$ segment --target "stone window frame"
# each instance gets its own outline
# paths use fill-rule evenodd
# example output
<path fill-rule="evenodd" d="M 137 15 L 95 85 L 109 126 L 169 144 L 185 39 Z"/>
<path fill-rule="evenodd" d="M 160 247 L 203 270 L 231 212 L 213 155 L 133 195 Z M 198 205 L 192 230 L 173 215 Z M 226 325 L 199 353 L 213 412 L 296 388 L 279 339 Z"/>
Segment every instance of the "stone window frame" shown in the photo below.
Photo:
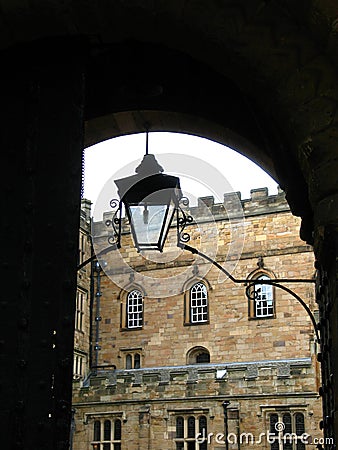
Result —
<path fill-rule="evenodd" d="M 284 433 L 295 434 L 300 437 L 304 433 L 306 433 L 307 426 L 306 425 L 306 417 L 307 407 L 303 405 L 302 406 L 294 405 L 279 405 L 281 406 L 267 407 L 264 408 L 265 421 L 267 429 L 270 433 L 270 435 L 274 435 L 278 438 L 277 442 L 268 444 L 269 450 L 305 450 L 307 445 L 302 444 L 300 440 L 292 439 L 291 442 L 287 438 L 285 446 L 283 438 Z M 303 419 L 303 426 L 301 432 L 297 430 L 296 415 L 301 415 Z M 285 425 L 285 415 L 289 415 L 290 417 L 289 427 Z M 275 427 L 274 423 L 281 424 L 279 432 Z M 273 423 L 271 419 L 274 415 L 278 417 Z"/>
<path fill-rule="evenodd" d="M 143 327 L 143 311 L 144 305 L 142 292 L 138 289 L 134 289 L 127 293 L 126 308 L 126 328 L 131 329 L 138 329 Z"/>
<path fill-rule="evenodd" d="M 89 424 L 90 428 L 90 443 L 92 450 L 121 450 L 122 446 L 122 438 L 123 420 L 122 413 L 106 412 L 108 413 L 103 413 L 89 414 L 85 423 Z M 110 427 L 107 426 L 109 422 Z"/>
<path fill-rule="evenodd" d="M 73 380 L 79 380 L 84 378 L 85 376 L 87 360 L 87 354 L 78 350 L 75 349 L 73 355 Z"/>
<path fill-rule="evenodd" d="M 184 326 L 191 326 L 208 325 L 210 322 L 210 292 L 212 289 L 210 284 L 206 278 L 193 277 L 185 283 L 183 288 L 184 296 L 184 315 L 183 319 L 184 321 Z M 191 289 L 198 284 L 202 284 L 206 290 L 206 296 L 207 304 L 206 306 L 207 310 L 207 319 L 202 321 L 193 321 L 192 318 L 191 293 Z"/>
<path fill-rule="evenodd" d="M 85 323 L 85 315 L 88 298 L 88 291 L 80 287 L 77 287 L 76 296 L 76 301 L 75 322 L 75 330 L 79 332 L 84 333 Z"/>
<path fill-rule="evenodd" d="M 197 433 L 201 433 L 201 437 L 203 436 L 203 432 L 200 426 L 202 418 L 205 419 L 206 425 L 204 433 L 207 439 L 208 433 L 208 428 L 210 417 L 209 410 L 203 409 L 191 409 L 187 410 L 173 410 L 169 412 L 170 416 L 169 425 L 176 450 L 207 450 L 208 446 L 207 441 L 199 444 L 195 442 Z M 178 419 L 182 419 L 183 433 L 178 433 Z M 194 419 L 193 428 L 191 425 L 191 419 Z"/>
<path fill-rule="evenodd" d="M 272 306 L 272 313 L 270 314 L 257 316 L 256 311 L 256 301 L 254 298 L 254 290 L 257 289 L 257 285 L 254 285 L 250 293 L 250 298 L 248 298 L 248 316 L 250 320 L 267 320 L 276 318 L 276 292 L 275 287 L 270 285 L 271 289 L 270 290 L 271 294 Z M 271 271 L 267 269 L 263 268 L 259 268 L 251 273 L 248 278 L 248 282 L 259 279 L 261 277 L 266 277 L 272 280 L 276 278 L 275 274 Z"/>
<path fill-rule="evenodd" d="M 119 358 L 122 364 L 120 365 L 122 365 L 121 369 L 128 370 L 133 370 L 142 368 L 144 356 L 143 350 L 140 346 L 135 348 L 121 348 L 119 351 Z M 130 363 L 128 362 L 130 359 Z"/>
<path fill-rule="evenodd" d="M 206 364 L 210 363 L 210 354 L 209 350 L 205 347 L 201 346 L 196 346 L 190 349 L 189 349 L 186 355 L 186 362 L 188 365 L 193 364 Z M 197 359 L 198 355 L 202 354 L 206 354 L 206 352 L 209 356 L 209 361 L 207 362 L 197 362 Z"/>
<path fill-rule="evenodd" d="M 139 285 L 133 283 L 121 290 L 121 291 L 118 297 L 120 301 L 120 331 L 127 331 L 131 332 L 143 329 L 144 325 L 145 301 L 146 294 L 143 288 Z M 134 291 L 139 291 L 142 297 L 142 317 L 141 321 L 142 321 L 141 325 L 133 327 L 128 326 L 128 295 Z"/>

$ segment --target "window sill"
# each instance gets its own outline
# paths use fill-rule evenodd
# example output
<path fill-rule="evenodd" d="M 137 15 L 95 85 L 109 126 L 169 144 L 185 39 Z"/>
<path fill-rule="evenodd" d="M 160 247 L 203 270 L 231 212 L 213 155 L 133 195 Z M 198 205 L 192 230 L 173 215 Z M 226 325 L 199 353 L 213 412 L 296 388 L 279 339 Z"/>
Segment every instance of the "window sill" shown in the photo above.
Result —
<path fill-rule="evenodd" d="M 207 321 L 199 322 L 188 322 L 184 323 L 184 326 L 192 326 L 209 325 L 210 323 L 208 319 Z"/>
<path fill-rule="evenodd" d="M 248 320 L 266 320 L 275 319 L 276 317 L 275 315 L 271 315 L 271 316 L 253 317 L 249 317 Z"/>
<path fill-rule="evenodd" d="M 130 332 L 134 331 L 143 330 L 143 326 L 141 326 L 139 327 L 129 328 L 125 327 L 121 327 L 120 330 L 122 332 Z"/>

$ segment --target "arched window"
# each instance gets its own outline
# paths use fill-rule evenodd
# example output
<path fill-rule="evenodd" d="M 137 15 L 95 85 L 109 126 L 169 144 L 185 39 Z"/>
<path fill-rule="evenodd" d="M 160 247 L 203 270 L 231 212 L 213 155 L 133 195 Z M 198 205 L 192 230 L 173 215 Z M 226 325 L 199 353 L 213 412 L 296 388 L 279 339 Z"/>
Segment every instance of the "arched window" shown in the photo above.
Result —
<path fill-rule="evenodd" d="M 138 290 L 135 289 L 128 293 L 127 300 L 126 325 L 128 329 L 138 328 L 142 327 L 143 323 L 143 297 L 142 293 Z"/>
<path fill-rule="evenodd" d="M 128 352 L 125 357 L 125 368 L 128 369 L 139 369 L 141 366 L 141 354 L 137 352 L 130 351 L 130 353 Z"/>
<path fill-rule="evenodd" d="M 187 364 L 197 364 L 210 363 L 210 354 L 208 350 L 204 347 L 195 347 L 191 349 L 190 349 L 188 353 L 187 354 Z"/>
<path fill-rule="evenodd" d="M 100 421 L 95 421 L 94 424 L 94 441 L 100 441 L 101 439 L 101 425 Z"/>
<path fill-rule="evenodd" d="M 189 418 L 188 416 L 188 433 L 187 437 L 190 438 L 194 438 L 196 434 L 195 427 L 195 418 L 194 416 L 190 416 Z"/>
<path fill-rule="evenodd" d="M 117 419 L 116 418 L 114 425 L 114 440 L 116 441 L 120 441 L 121 439 L 122 429 L 122 425 L 121 420 Z"/>
<path fill-rule="evenodd" d="M 210 356 L 209 352 L 201 352 L 196 355 L 196 364 L 209 363 L 210 361 Z"/>
<path fill-rule="evenodd" d="M 138 353 L 137 352 L 134 356 L 134 367 L 135 369 L 139 369 L 140 367 L 140 354 Z"/>
<path fill-rule="evenodd" d="M 111 421 L 109 420 L 105 420 L 104 423 L 104 441 L 110 441 L 111 439 Z"/>
<path fill-rule="evenodd" d="M 184 438 L 184 418 L 180 416 L 179 415 L 176 419 L 176 438 Z"/>
<path fill-rule="evenodd" d="M 206 286 L 202 282 L 198 282 L 193 285 L 190 290 L 190 323 L 202 323 L 208 321 L 208 294 Z"/>
<path fill-rule="evenodd" d="M 253 283 L 249 293 L 249 317 L 259 319 L 269 318 L 273 318 L 275 314 L 274 285 L 263 283 L 263 281 L 274 281 L 266 272 L 258 271 L 255 272 L 254 276 L 253 276 L 248 279 L 248 283 L 255 280 L 255 283 Z M 262 283 L 259 283 L 260 279 Z"/>
<path fill-rule="evenodd" d="M 268 284 L 260 284 L 256 283 L 254 288 L 255 316 L 256 318 L 263 317 L 268 317 L 274 315 L 274 307 L 273 290 L 273 286 Z M 267 275 L 262 275 L 257 278 L 257 280 L 271 280 Z"/>

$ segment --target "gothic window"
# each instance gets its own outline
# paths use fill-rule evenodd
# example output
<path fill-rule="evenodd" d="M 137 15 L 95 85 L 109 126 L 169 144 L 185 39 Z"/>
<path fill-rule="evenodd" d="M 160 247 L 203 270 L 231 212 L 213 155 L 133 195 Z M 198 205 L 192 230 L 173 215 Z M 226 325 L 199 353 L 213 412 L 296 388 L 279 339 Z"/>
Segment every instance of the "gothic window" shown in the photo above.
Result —
<path fill-rule="evenodd" d="M 126 325 L 128 329 L 133 329 L 142 327 L 143 323 L 143 297 L 142 293 L 138 290 L 135 289 L 128 293 L 127 300 L 127 310 Z"/>
<path fill-rule="evenodd" d="M 249 317 L 259 319 L 270 318 L 274 317 L 275 313 L 275 309 L 274 288 L 271 284 L 267 284 L 263 283 L 263 281 L 274 280 L 267 273 L 263 272 L 259 272 L 251 279 L 256 281 L 253 285 L 249 293 L 250 297 L 249 302 Z M 262 283 L 258 283 L 261 279 Z"/>
<path fill-rule="evenodd" d="M 140 355 L 139 353 L 135 353 L 134 356 L 134 369 L 139 369 L 140 367 Z"/>
<path fill-rule="evenodd" d="M 93 440 L 91 444 L 93 450 L 121 450 L 122 426 L 121 420 L 119 419 L 109 420 L 111 419 L 104 419 L 100 420 L 95 420 L 93 426 Z"/>
<path fill-rule="evenodd" d="M 202 282 L 198 282 L 193 285 L 190 290 L 190 322 L 195 324 L 199 323 L 208 322 L 208 294 L 206 286 Z"/>
<path fill-rule="evenodd" d="M 128 369 L 140 369 L 141 367 L 141 349 L 127 349 L 129 350 L 125 350 L 121 351 L 121 357 L 124 359 L 125 363 L 123 367 L 123 368 Z"/>
<path fill-rule="evenodd" d="M 198 416 L 199 415 L 180 416 L 182 415 L 176 417 L 176 433 L 175 440 L 176 450 L 207 450 L 207 420 L 206 416 L 202 415 Z M 198 433 L 198 442 L 195 441 Z M 204 442 L 202 442 L 204 437 L 206 438 Z"/>
<path fill-rule="evenodd" d="M 259 318 L 273 316 L 274 312 L 273 285 L 265 284 L 255 284 L 254 290 L 255 292 L 254 298 L 255 306 L 255 317 Z M 262 275 L 257 280 L 270 280 L 270 276 Z"/>
<path fill-rule="evenodd" d="M 269 414 L 270 436 L 275 441 L 270 443 L 270 450 L 305 450 L 305 443 L 300 439 L 305 432 L 304 414 L 300 412 L 281 412 Z"/>

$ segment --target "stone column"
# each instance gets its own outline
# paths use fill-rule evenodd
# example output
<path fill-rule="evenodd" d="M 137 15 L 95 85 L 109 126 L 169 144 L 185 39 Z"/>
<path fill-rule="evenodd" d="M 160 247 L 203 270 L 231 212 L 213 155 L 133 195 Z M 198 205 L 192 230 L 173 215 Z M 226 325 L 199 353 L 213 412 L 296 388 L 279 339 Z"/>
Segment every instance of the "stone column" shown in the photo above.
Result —
<path fill-rule="evenodd" d="M 71 413 L 72 361 L 80 203 L 81 181 L 81 157 L 83 145 L 83 122 L 84 82 L 82 58 L 82 43 L 78 41 L 59 39 L 54 41 L 35 43 L 23 48 L 12 49 L 2 54 L 0 143 L 2 208 L 1 215 L 1 253 L 2 279 L 0 309 L 0 354 L 1 362 L 0 385 L 2 400 L 0 407 L 1 449 L 47 450 L 68 449 Z"/>

